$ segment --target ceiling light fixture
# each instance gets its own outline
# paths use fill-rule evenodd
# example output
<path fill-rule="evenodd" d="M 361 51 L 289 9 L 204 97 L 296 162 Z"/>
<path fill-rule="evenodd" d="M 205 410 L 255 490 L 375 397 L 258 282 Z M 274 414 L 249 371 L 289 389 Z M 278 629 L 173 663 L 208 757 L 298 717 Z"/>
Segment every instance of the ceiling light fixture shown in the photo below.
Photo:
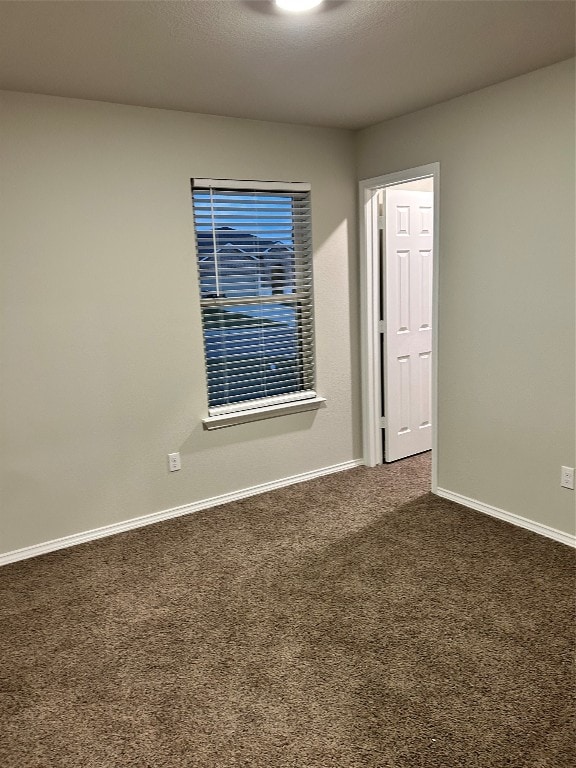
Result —
<path fill-rule="evenodd" d="M 275 0 L 276 5 L 283 10 L 296 13 L 308 11 L 317 6 L 320 5 L 323 0 Z"/>

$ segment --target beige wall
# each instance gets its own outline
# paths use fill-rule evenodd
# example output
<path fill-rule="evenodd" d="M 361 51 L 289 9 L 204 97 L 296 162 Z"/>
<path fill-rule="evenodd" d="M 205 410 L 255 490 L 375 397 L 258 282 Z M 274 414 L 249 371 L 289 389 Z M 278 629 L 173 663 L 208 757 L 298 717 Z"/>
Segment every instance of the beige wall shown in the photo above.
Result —
<path fill-rule="evenodd" d="M 419 179 L 415 181 L 401 183 L 393 185 L 392 189 L 406 191 L 418 191 L 433 192 L 433 181 L 432 177 L 426 177 L 428 178 Z"/>
<path fill-rule="evenodd" d="M 360 457 L 358 326 L 354 136 L 346 132 L 238 120 L 22 94 L 0 93 L 1 297 L 0 553 Z M 563 63 L 364 131 L 357 136 L 361 179 L 436 161 L 441 163 L 439 486 L 565 531 L 574 531 L 574 493 L 559 487 L 560 464 L 574 465 L 574 63 Z M 319 392 L 328 398 L 327 409 L 205 433 L 200 426 L 206 403 L 189 181 L 192 176 L 300 180 L 312 182 Z M 183 470 L 167 473 L 166 453 L 182 452 Z"/>
<path fill-rule="evenodd" d="M 575 290 L 575 242 L 574 63 L 573 59 L 366 130 L 359 134 L 359 178 L 367 178 L 433 162 L 440 161 L 439 436 L 439 487 L 568 532 L 575 532 L 575 492 L 559 488 L 560 466 L 575 464 Z"/>
<path fill-rule="evenodd" d="M 2 424 L 0 553 L 360 457 L 358 370 L 355 158 L 353 136 L 347 132 L 247 121 L 6 92 L 0 96 L 2 213 L 0 230 L 2 258 Z M 318 373 L 318 392 L 327 398 L 327 408 L 314 413 L 287 416 L 208 433 L 199 424 L 207 409 L 190 194 L 191 176 L 309 181 L 312 186 Z M 181 450 L 183 470 L 169 474 L 166 468 L 166 453 Z"/>

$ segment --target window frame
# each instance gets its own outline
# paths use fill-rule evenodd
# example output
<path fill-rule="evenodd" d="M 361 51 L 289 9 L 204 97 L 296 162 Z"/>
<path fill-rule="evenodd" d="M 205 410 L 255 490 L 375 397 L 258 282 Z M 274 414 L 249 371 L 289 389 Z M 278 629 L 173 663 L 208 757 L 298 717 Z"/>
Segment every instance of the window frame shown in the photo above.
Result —
<path fill-rule="evenodd" d="M 230 297 L 202 297 L 202 281 L 201 264 L 207 260 L 200 252 L 199 230 L 196 213 L 196 192 L 266 193 L 271 192 L 291 194 L 298 193 L 310 194 L 311 188 L 309 184 L 296 182 L 275 182 L 267 181 L 193 178 L 192 183 L 192 199 L 198 279 L 200 291 L 200 305 L 202 312 L 202 328 L 207 395 L 210 402 L 209 377 L 205 310 L 247 305 L 262 306 L 281 303 L 294 304 L 295 311 L 308 313 L 309 319 L 304 321 L 301 317 L 297 320 L 297 331 L 302 333 L 304 328 L 310 335 L 310 348 L 308 352 L 298 343 L 297 367 L 302 371 L 303 382 L 312 384 L 298 391 L 249 399 L 245 398 L 220 405 L 208 405 L 208 415 L 202 419 L 204 428 L 210 430 L 288 414 L 315 410 L 325 405 L 325 399 L 316 393 L 316 361 L 313 287 L 312 283 L 313 255 L 311 241 L 308 249 L 304 247 L 305 237 L 300 238 L 299 245 L 294 244 L 294 250 L 299 252 L 305 269 L 310 271 L 310 283 L 301 293 L 297 290 L 292 294 L 285 294 L 282 302 L 282 294 L 272 292 L 270 296 L 266 295 Z M 211 211 L 211 222 L 213 235 L 212 246 L 215 250 L 217 245 L 214 224 L 214 212 Z M 295 238 L 298 238 L 298 221 L 294 220 L 292 224 Z M 308 195 L 306 213 L 311 217 L 311 201 Z M 239 208 L 239 214 L 245 213 Z"/>

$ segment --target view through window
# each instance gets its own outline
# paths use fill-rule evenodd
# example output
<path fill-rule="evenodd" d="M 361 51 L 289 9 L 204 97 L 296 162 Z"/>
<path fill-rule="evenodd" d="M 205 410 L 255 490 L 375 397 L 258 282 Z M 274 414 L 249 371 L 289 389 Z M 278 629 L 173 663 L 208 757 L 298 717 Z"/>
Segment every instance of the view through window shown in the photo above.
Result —
<path fill-rule="evenodd" d="M 217 186 L 194 182 L 193 198 L 209 407 L 220 410 L 256 401 L 255 406 L 264 405 L 279 398 L 314 396 L 314 382 L 310 195 L 308 190 L 297 189 L 238 189 L 223 181 Z"/>

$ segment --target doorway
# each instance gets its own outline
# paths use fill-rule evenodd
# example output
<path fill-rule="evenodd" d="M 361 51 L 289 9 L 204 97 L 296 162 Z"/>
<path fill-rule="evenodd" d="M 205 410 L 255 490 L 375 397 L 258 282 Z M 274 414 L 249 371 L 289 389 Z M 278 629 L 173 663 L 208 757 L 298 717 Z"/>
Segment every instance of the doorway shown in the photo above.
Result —
<path fill-rule="evenodd" d="M 437 405 L 438 287 L 439 164 L 435 163 L 366 180 L 360 182 L 363 410 L 363 443 L 365 464 L 372 466 L 432 450 L 432 490 L 436 488 Z"/>

